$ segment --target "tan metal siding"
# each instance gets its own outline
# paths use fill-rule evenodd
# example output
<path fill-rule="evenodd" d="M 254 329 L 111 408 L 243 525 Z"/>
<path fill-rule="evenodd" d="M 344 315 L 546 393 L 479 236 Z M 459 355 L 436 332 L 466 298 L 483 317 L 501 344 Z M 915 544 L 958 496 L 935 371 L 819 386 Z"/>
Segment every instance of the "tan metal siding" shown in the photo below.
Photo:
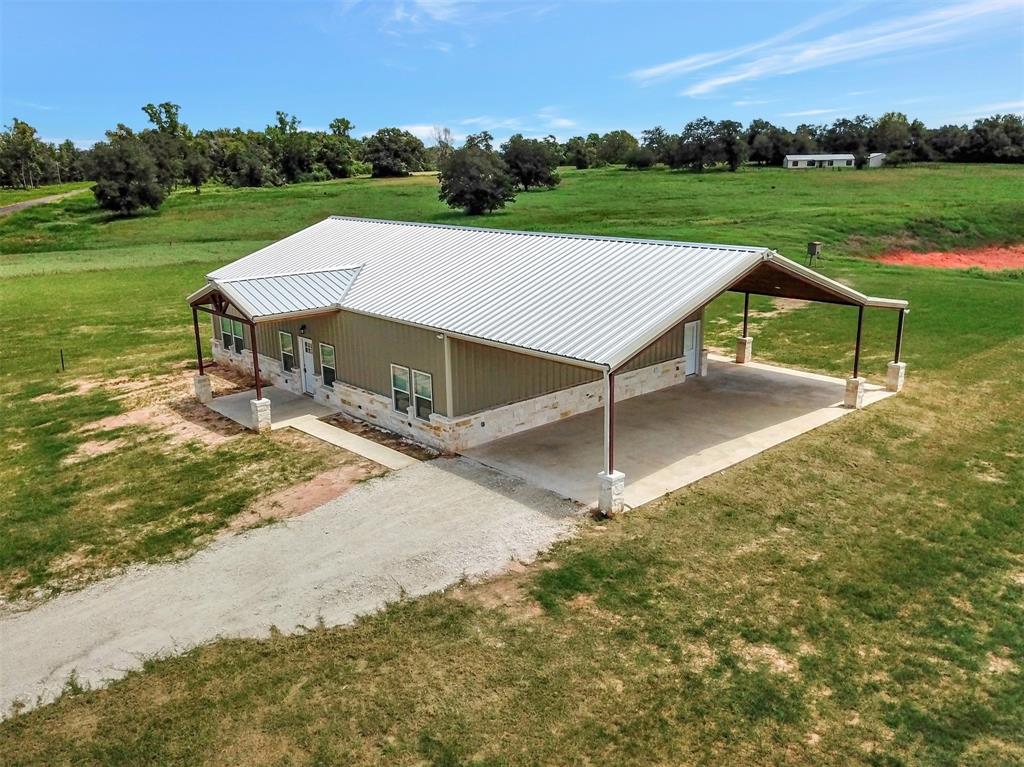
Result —
<path fill-rule="evenodd" d="M 623 367 L 619 372 L 627 372 L 659 363 L 679 358 L 683 355 L 684 341 L 684 324 L 702 319 L 703 313 L 703 308 L 696 311 L 675 326 L 645 349 L 631 362 Z"/>
<path fill-rule="evenodd" d="M 444 342 L 435 332 L 368 316 L 342 311 L 335 314 L 258 323 L 257 332 L 260 354 L 280 360 L 279 331 L 290 332 L 295 337 L 295 355 L 299 354 L 300 326 L 306 325 L 305 337 L 314 341 L 315 371 L 320 374 L 319 343 L 332 344 L 335 349 L 337 380 L 386 396 L 391 397 L 390 365 L 394 363 L 431 374 L 433 378 L 434 411 L 443 415 L 447 414 L 445 389 Z"/>
<path fill-rule="evenodd" d="M 463 415 L 531 398 L 569 387 L 599 379 L 602 374 L 598 371 L 485 345 L 468 342 L 450 338 L 453 387 L 453 408 L 456 415 Z"/>

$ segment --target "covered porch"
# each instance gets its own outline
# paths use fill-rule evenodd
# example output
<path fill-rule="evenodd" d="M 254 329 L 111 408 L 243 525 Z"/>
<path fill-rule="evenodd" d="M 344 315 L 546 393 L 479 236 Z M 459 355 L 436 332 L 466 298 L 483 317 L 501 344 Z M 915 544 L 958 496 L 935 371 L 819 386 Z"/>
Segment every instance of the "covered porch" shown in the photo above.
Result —
<path fill-rule="evenodd" d="M 319 419 L 339 411 L 323 405 L 306 396 L 272 386 L 263 386 L 259 396 L 255 390 L 244 391 L 218 397 L 209 401 L 208 407 L 215 412 L 251 430 L 258 430 L 256 407 L 254 403 L 263 400 L 267 401 L 269 429 L 274 430 L 293 425 L 296 420 L 311 417 Z"/>
<path fill-rule="evenodd" d="M 616 407 L 614 468 L 629 478 L 624 488 L 623 504 L 632 508 L 726 468 L 853 411 L 845 405 L 847 380 L 751 362 L 739 364 L 726 357 L 709 355 L 707 376 L 690 378 L 685 383 L 620 402 Z M 595 410 L 467 450 L 465 455 L 590 506 L 598 502 L 598 485 L 594 481 L 594 467 L 601 464 L 605 448 L 602 426 L 604 409 Z M 864 384 L 862 405 L 870 405 L 894 394 L 883 386 Z"/>

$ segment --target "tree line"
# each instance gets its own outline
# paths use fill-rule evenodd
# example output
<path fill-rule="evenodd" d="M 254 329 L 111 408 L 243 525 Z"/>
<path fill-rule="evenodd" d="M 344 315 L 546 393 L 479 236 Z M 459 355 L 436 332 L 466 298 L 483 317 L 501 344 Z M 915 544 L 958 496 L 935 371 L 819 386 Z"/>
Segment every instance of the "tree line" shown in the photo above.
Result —
<path fill-rule="evenodd" d="M 471 136 L 456 150 L 449 129 L 437 128 L 431 147 L 409 131 L 389 126 L 359 139 L 352 135 L 355 126 L 345 117 L 334 118 L 327 130 L 305 130 L 297 118 L 282 111 L 263 131 L 237 128 L 192 131 L 180 118 L 180 106 L 167 102 L 142 107 L 150 125 L 137 133 L 121 123 L 90 149 L 77 148 L 70 140 L 57 144 L 41 141 L 34 127 L 16 118 L 0 134 L 0 185 L 14 188 L 93 179 L 96 201 L 105 208 L 127 216 L 142 207 L 158 208 L 169 192 L 183 185 L 198 191 L 209 179 L 233 186 L 273 186 L 308 181 L 321 181 L 367 174 L 378 177 L 407 175 L 417 171 L 439 170 L 442 199 L 473 213 L 495 209 L 514 197 L 515 190 L 558 185 L 557 166 L 566 165 L 582 169 L 614 164 L 643 170 L 657 164 L 700 172 L 715 165 L 734 171 L 743 165 L 782 166 L 785 155 L 824 152 L 853 153 L 859 167 L 871 152 L 887 152 L 887 165 L 919 161 L 1024 163 L 1024 120 L 1018 115 L 996 115 L 976 120 L 973 125 L 947 125 L 934 129 L 895 111 L 876 119 L 863 115 L 822 125 L 802 124 L 793 131 L 758 118 L 745 126 L 736 121 L 696 118 L 674 134 L 660 126 L 645 130 L 637 137 L 624 130 L 573 137 L 561 143 L 553 136 L 535 140 L 516 134 L 496 149 L 488 132 Z"/>

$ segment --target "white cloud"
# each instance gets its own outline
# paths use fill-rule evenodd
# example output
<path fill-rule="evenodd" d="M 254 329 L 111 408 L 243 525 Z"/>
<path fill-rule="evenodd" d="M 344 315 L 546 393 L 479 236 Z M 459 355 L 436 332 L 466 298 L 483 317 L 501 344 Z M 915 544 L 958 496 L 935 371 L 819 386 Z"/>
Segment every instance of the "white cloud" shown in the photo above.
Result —
<path fill-rule="evenodd" d="M 834 9 L 818 15 L 776 35 L 759 42 L 731 49 L 715 52 L 696 54 L 661 64 L 632 71 L 627 76 L 643 85 L 647 85 L 717 65 L 778 44 L 847 14 L 853 9 Z"/>
<path fill-rule="evenodd" d="M 849 111 L 849 108 L 813 108 L 805 110 L 781 113 L 782 116 L 792 117 L 799 116 L 812 116 L 830 114 Z"/>
<path fill-rule="evenodd" d="M 918 14 L 866 24 L 824 37 L 772 48 L 767 54 L 747 59 L 738 65 L 694 83 L 682 91 L 680 95 L 701 96 L 732 84 L 782 75 L 787 75 L 837 64 L 875 58 L 884 54 L 929 47 L 956 37 L 961 37 L 996 23 L 1005 23 L 1009 14 L 1017 15 L 1024 4 L 1024 0 L 978 0 L 971 2 L 933 8 Z M 732 51 L 699 55 L 720 59 L 726 53 L 729 60 L 746 56 L 745 50 L 737 56 Z M 767 47 L 762 43 L 746 47 L 759 49 Z M 765 41 L 774 46 L 779 36 Z"/>
<path fill-rule="evenodd" d="M 773 103 L 777 100 L 773 99 L 743 99 L 734 101 L 732 105 L 739 107 L 762 105 Z"/>
<path fill-rule="evenodd" d="M 1019 114 L 1024 115 L 1024 100 L 1019 100 L 1015 101 L 1007 101 L 982 105 L 973 108 L 951 116 L 944 121 L 948 122 L 971 122 L 977 119 L 991 116 L 995 114 Z"/>
<path fill-rule="evenodd" d="M 453 45 L 448 42 L 434 40 L 427 43 L 426 46 L 428 49 L 437 51 L 446 54 L 452 53 Z"/>

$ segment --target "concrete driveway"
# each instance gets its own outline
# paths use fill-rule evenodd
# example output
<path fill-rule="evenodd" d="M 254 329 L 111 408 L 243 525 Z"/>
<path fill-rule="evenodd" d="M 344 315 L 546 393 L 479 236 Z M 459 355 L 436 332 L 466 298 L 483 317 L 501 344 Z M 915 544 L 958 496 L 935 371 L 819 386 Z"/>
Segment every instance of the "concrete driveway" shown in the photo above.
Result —
<path fill-rule="evenodd" d="M 718 356 L 710 358 L 707 378 L 689 378 L 685 383 L 616 404 L 616 468 L 626 474 L 625 503 L 634 507 L 724 469 L 787 440 L 855 411 L 842 408 L 845 380 L 755 363 L 739 365 Z M 481 462 L 586 504 L 597 503 L 598 473 L 603 467 L 603 409 L 598 409 L 467 450 L 465 454 Z M 864 403 L 870 404 L 891 395 L 879 386 L 869 386 Z"/>
<path fill-rule="evenodd" d="M 54 599 L 30 611 L 0 615 L 0 717 L 19 699 L 30 706 L 55 698 L 73 671 L 84 684 L 97 685 L 140 667 L 144 658 L 177 653 L 220 636 L 265 637 L 272 626 L 287 633 L 322 622 L 329 626 L 348 623 L 401 597 L 420 595 L 446 587 L 464 578 L 495 574 L 514 560 L 527 561 L 574 529 L 581 508 L 560 497 L 462 458 L 422 463 L 370 481 L 302 517 L 224 539 L 180 563 L 138 567 L 120 576 Z"/>

